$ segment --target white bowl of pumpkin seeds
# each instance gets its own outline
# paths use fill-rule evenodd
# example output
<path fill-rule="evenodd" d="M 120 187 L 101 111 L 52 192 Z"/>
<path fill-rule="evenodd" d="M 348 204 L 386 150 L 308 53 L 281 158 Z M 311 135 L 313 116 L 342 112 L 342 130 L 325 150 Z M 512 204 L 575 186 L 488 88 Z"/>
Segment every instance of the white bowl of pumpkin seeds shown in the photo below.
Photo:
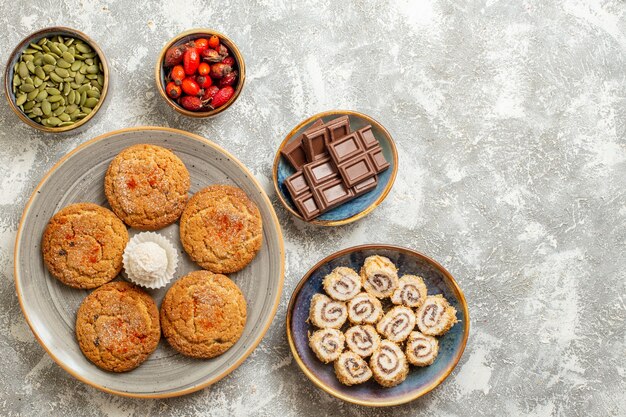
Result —
<path fill-rule="evenodd" d="M 74 29 L 63 27 L 51 27 L 33 33 L 24 39 L 13 51 L 6 66 L 5 77 L 5 90 L 10 106 L 20 119 L 30 126 L 46 132 L 57 133 L 66 132 L 84 125 L 92 119 L 105 102 L 109 84 L 109 68 L 102 50 L 88 36 Z"/>

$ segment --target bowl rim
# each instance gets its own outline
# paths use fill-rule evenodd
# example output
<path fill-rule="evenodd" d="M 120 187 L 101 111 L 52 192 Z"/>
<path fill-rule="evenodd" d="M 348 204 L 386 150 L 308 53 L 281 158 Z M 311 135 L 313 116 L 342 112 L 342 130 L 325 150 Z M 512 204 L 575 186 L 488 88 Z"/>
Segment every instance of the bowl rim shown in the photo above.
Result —
<path fill-rule="evenodd" d="M 228 151 L 215 143 L 199 135 L 178 129 L 154 126 L 136 126 L 138 127 L 125 128 L 108 132 L 91 139 L 81 144 L 62 157 L 43 177 L 33 191 L 23 210 L 18 227 L 15 240 L 13 260 L 14 262 L 13 275 L 16 292 L 23 315 L 31 331 L 39 343 L 52 359 L 63 369 L 79 381 L 105 392 L 131 398 L 148 398 L 152 399 L 176 397 L 196 392 L 219 381 L 240 366 L 250 355 L 262 341 L 274 320 L 281 299 L 285 275 L 285 256 L 284 239 L 281 226 L 273 206 L 267 194 L 259 182 L 249 169 Z M 158 130 L 183 135 L 189 138 L 203 143 L 223 153 L 227 156 L 244 171 L 257 187 L 262 198 L 270 209 L 270 214 L 278 233 L 280 261 L 280 273 L 277 293 L 270 313 L 259 336 L 253 341 L 240 358 L 218 375 L 198 385 L 178 391 L 162 394 L 139 394 L 120 391 L 103 386 L 79 375 L 68 366 L 61 362 L 47 346 L 35 331 L 26 309 L 18 280 L 19 244 L 23 232 L 25 219 L 30 210 L 32 202 L 39 193 L 41 188 L 52 174 L 73 155 L 97 142 L 122 133 L 142 131 L 156 131 Z"/>
<path fill-rule="evenodd" d="M 400 246 L 388 244 L 363 244 L 342 249 L 325 257 L 314 265 L 301 279 L 293 291 L 287 308 L 286 327 L 288 341 L 292 354 L 301 370 L 315 385 L 331 395 L 344 401 L 354 404 L 373 407 L 383 407 L 404 404 L 414 400 L 430 392 L 447 378 L 455 368 L 464 352 L 468 340 L 470 328 L 470 319 L 468 307 L 464 294 L 450 272 L 439 263 L 430 257 L 416 250 Z M 372 401 L 362 400 L 342 393 L 327 385 L 308 369 L 298 354 L 291 329 L 292 316 L 296 298 L 302 288 L 313 273 L 324 264 L 343 255 L 363 250 L 382 250 L 380 249 L 396 251 L 420 258 L 438 269 L 449 281 L 460 302 L 465 318 L 463 322 L 463 337 L 459 351 L 454 357 L 448 370 L 440 377 L 418 391 L 406 394 L 401 398 L 391 401 Z"/>
<path fill-rule="evenodd" d="M 318 113 L 309 117 L 297 125 L 288 133 L 279 146 L 274 158 L 272 170 L 272 175 L 275 191 L 279 200 L 282 204 L 284 208 L 297 218 L 306 223 L 322 226 L 338 226 L 348 224 L 363 218 L 380 205 L 390 192 L 396 179 L 398 168 L 398 154 L 395 142 L 388 130 L 379 122 L 370 116 L 360 112 L 352 110 L 344 110 L 336 109 Z M 337 116 L 340 115 L 346 115 L 361 118 L 380 129 L 387 138 L 390 145 L 393 158 L 392 172 L 386 187 L 378 198 L 362 211 L 348 218 L 339 220 L 324 220 L 315 218 L 311 220 L 307 221 L 303 218 L 301 214 L 295 210 L 288 204 L 279 188 L 278 181 L 278 166 L 282 156 L 280 152 L 291 140 L 301 128 L 317 119 L 328 116 Z"/>
<path fill-rule="evenodd" d="M 12 111 L 27 125 L 34 128 L 47 133 L 61 133 L 70 131 L 78 128 L 89 122 L 99 111 L 107 98 L 109 87 L 110 75 L 108 62 L 104 53 L 97 43 L 91 38 L 79 30 L 63 26 L 51 26 L 33 32 L 25 37 L 20 41 L 9 55 L 6 66 L 4 76 L 5 77 L 4 84 L 5 95 Z M 102 89 L 100 98 L 90 114 L 79 121 L 69 126 L 59 127 L 48 127 L 35 122 L 26 116 L 24 113 L 15 103 L 16 98 L 12 91 L 11 63 L 15 57 L 23 51 L 30 43 L 47 36 L 53 32 L 58 32 L 79 38 L 87 43 L 97 54 L 102 64 L 103 70 L 104 84 Z"/>
<path fill-rule="evenodd" d="M 161 50 L 156 61 L 155 70 L 155 80 L 159 93 L 166 103 L 176 111 L 186 116 L 197 118 L 205 118 L 215 116 L 229 108 L 236 101 L 243 89 L 245 82 L 245 62 L 242 54 L 234 41 L 227 36 L 211 28 L 193 28 L 180 33 L 168 41 Z M 202 112 L 195 112 L 185 109 L 173 102 L 171 98 L 165 93 L 165 87 L 161 82 L 161 74 L 163 71 L 163 63 L 166 52 L 173 45 L 186 37 L 197 35 L 215 35 L 219 37 L 221 43 L 224 39 L 226 45 L 234 56 L 239 71 L 237 87 L 234 92 L 233 96 L 223 105 L 213 110 Z"/>

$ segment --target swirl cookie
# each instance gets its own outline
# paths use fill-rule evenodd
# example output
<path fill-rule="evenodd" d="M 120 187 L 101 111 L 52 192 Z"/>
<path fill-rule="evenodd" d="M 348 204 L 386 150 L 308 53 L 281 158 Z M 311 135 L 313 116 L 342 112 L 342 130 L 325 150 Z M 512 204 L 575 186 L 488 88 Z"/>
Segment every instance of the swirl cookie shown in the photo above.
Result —
<path fill-rule="evenodd" d="M 446 299 L 441 295 L 428 296 L 416 313 L 417 319 L 417 325 L 419 329 L 423 334 L 431 336 L 437 336 L 442 335 L 448 331 L 457 322 L 456 313 L 456 309 L 450 305 Z"/>
<path fill-rule="evenodd" d="M 343 384 L 349 386 L 364 383 L 372 377 L 372 372 L 365 360 L 355 353 L 350 351 L 346 351 L 340 355 L 334 364 L 334 370 L 339 381 Z"/>
<path fill-rule="evenodd" d="M 225 352 L 237 342 L 243 333 L 247 316 L 246 302 L 242 293 L 238 286 L 226 276 L 205 271 L 194 271 L 175 282 L 166 294 L 163 300 L 160 313 L 163 333 L 170 345 L 184 355 L 199 358 L 213 358 Z"/>
<path fill-rule="evenodd" d="M 370 325 L 357 325 L 348 329 L 345 334 L 346 342 L 347 345 L 350 350 L 362 357 L 369 357 L 374 351 L 378 349 L 381 340 L 379 335 L 374 327 Z"/>
<path fill-rule="evenodd" d="M 409 370 L 407 360 L 405 355 L 398 345 L 388 340 L 383 340 L 380 345 L 379 349 L 375 352 L 370 359 L 370 367 L 376 382 L 385 387 L 392 387 L 397 385 L 406 379 Z"/>
<path fill-rule="evenodd" d="M 339 301 L 347 301 L 355 297 L 361 290 L 361 280 L 359 275 L 353 269 L 345 267 L 337 267 L 323 279 L 323 286 L 326 293 L 332 298 Z"/>
<path fill-rule="evenodd" d="M 316 331 L 310 336 L 309 345 L 320 361 L 324 363 L 328 363 L 337 359 L 344 350 L 345 340 L 344 334 L 340 330 L 327 328 L 328 329 L 321 329 Z"/>
<path fill-rule="evenodd" d="M 44 261 L 50 273 L 63 283 L 72 287 L 86 289 L 95 288 L 110 281 L 116 277 L 122 268 L 122 255 L 129 238 L 125 224 L 109 210 L 92 203 L 77 203 L 66 207 L 55 214 L 50 220 L 44 232 L 42 239 L 42 250 Z"/>
<path fill-rule="evenodd" d="M 160 330 L 158 309 L 152 298 L 146 293 L 129 283 L 120 281 L 106 284 L 95 290 L 84 299 L 78 310 L 76 322 L 76 336 L 81 350 L 86 357 L 97 366 L 105 370 L 115 372 L 124 372 L 134 369 L 147 359 L 156 348 L 160 338 Z"/>
<path fill-rule="evenodd" d="M 362 280 L 362 284 L 365 291 L 378 298 L 383 298 L 390 297 L 398 286 L 398 281 L 397 268 L 388 258 L 376 255 L 366 258 L 360 272 Z"/>
<path fill-rule="evenodd" d="M 427 288 L 421 277 L 413 275 L 404 275 L 399 280 L 397 289 L 393 293 L 391 297 L 392 304 L 403 305 L 409 307 L 415 308 L 420 306 L 427 296 Z"/>
<path fill-rule="evenodd" d="M 191 258 L 203 268 L 216 273 L 231 273 L 241 270 L 252 261 L 261 247 L 262 241 L 262 219 L 258 208 L 247 196 L 244 191 L 236 187 L 225 185 L 214 185 L 202 189 L 192 197 L 183 212 L 180 222 L 180 239 L 185 250 Z"/>
<path fill-rule="evenodd" d="M 425 335 L 417 331 L 415 331 L 410 334 L 406 344 L 405 350 L 407 359 L 412 365 L 419 366 L 427 366 L 432 364 L 436 359 L 438 352 L 438 340 L 434 337 Z"/>
<path fill-rule="evenodd" d="M 348 302 L 348 317 L 351 323 L 356 324 L 373 324 L 377 322 L 383 314 L 382 304 L 378 299 L 365 292 L 360 293 Z"/>
<path fill-rule="evenodd" d="M 188 171 L 182 161 L 170 150 L 155 145 L 139 144 L 125 149 L 116 156 L 109 165 L 104 181 L 105 193 L 113 212 L 131 227 L 142 230 L 157 230 L 175 222 L 180 216 L 187 201 L 187 195 L 190 185 L 190 179 Z"/>
<path fill-rule="evenodd" d="M 330 298 L 322 294 L 315 294 L 312 298 L 310 306 L 310 310 L 309 319 L 314 326 L 321 328 L 330 328 L 339 329 L 345 322 L 347 318 L 347 308 L 345 303 L 333 300 Z"/>
<path fill-rule="evenodd" d="M 377 329 L 380 334 L 383 335 L 390 340 L 397 343 L 404 341 L 413 330 L 416 324 L 416 318 L 414 313 L 410 308 L 403 306 L 396 306 L 387 312 L 377 324 Z"/>

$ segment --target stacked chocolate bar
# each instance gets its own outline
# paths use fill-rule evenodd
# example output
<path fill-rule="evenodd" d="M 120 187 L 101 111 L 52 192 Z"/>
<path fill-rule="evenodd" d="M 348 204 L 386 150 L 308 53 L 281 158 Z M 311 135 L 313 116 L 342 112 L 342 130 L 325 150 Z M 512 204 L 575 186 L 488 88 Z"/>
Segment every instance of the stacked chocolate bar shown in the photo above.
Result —
<path fill-rule="evenodd" d="M 337 206 L 376 188 L 378 181 L 377 174 L 387 169 L 389 165 L 384 156 L 378 140 L 374 136 L 370 125 L 356 131 L 351 131 L 348 116 L 343 116 L 325 123 L 320 118 L 298 137 L 287 144 L 281 153 L 293 167 L 297 171 L 285 180 L 285 184 L 297 208 L 305 220 L 309 220 Z"/>

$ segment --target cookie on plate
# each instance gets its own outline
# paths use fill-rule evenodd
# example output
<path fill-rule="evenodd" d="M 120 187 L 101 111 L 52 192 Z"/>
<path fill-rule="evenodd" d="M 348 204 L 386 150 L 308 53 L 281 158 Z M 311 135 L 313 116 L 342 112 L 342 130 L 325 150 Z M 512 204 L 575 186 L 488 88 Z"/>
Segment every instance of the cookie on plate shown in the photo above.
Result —
<path fill-rule="evenodd" d="M 185 250 L 191 258 L 203 268 L 215 273 L 231 273 L 241 270 L 253 260 L 262 245 L 262 220 L 258 207 L 247 196 L 244 191 L 236 187 L 225 185 L 212 185 L 201 190 L 193 195 L 183 212 L 180 222 L 180 239 Z"/>
<path fill-rule="evenodd" d="M 122 268 L 122 256 L 129 238 L 127 229 L 123 222 L 109 210 L 92 203 L 76 203 L 63 208 L 50 219 L 42 237 L 42 252 L 45 263 L 50 273 L 65 284 L 72 287 L 86 289 L 95 288 L 110 281 L 116 277 Z"/>
<path fill-rule="evenodd" d="M 108 168 L 104 183 L 106 196 L 112 209 L 127 225 L 140 230 L 157 230 L 175 222 L 180 216 L 187 202 L 190 183 L 189 173 L 183 162 L 171 151 L 162 147 L 148 144 L 141 144 L 126 148 L 113 159 Z"/>
<path fill-rule="evenodd" d="M 77 315 L 75 332 L 81 350 L 86 357 L 97 366 L 105 370 L 115 372 L 124 372 L 134 369 L 147 359 L 157 347 L 160 337 L 160 329 L 158 309 L 152 298 L 146 293 L 130 283 L 118 281 L 103 285 L 94 291 L 85 298 L 79 308 Z"/>
<path fill-rule="evenodd" d="M 163 333 L 171 346 L 184 355 L 199 358 L 213 358 L 225 352 L 238 341 L 243 332 L 247 316 L 246 302 L 242 293 L 238 286 L 226 276 L 205 271 L 194 271 L 175 282 L 166 294 L 163 300 L 160 313 Z"/>

